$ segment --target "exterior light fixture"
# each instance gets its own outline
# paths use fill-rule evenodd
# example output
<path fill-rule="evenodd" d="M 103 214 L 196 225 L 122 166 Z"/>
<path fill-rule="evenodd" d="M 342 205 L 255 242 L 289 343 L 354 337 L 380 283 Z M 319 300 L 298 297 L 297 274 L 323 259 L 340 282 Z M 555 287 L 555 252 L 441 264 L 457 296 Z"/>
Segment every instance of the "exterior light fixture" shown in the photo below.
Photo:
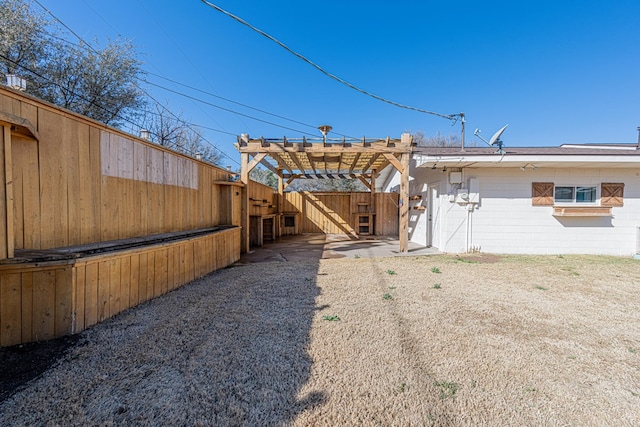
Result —
<path fill-rule="evenodd" d="M 150 140 L 150 131 L 146 129 L 141 129 L 139 134 L 140 138 L 146 140 Z"/>
<path fill-rule="evenodd" d="M 328 125 L 322 125 L 318 127 L 323 136 L 323 143 L 326 143 L 326 137 L 328 133 L 332 130 L 332 126 Z"/>
<path fill-rule="evenodd" d="M 11 88 L 16 90 L 25 91 L 26 89 L 26 79 L 25 79 L 13 74 L 9 74 L 7 75 L 6 76 L 7 86 L 11 87 Z"/>
<path fill-rule="evenodd" d="M 198 160 L 202 160 L 203 158 L 203 154 L 199 152 L 195 154 L 196 159 Z"/>

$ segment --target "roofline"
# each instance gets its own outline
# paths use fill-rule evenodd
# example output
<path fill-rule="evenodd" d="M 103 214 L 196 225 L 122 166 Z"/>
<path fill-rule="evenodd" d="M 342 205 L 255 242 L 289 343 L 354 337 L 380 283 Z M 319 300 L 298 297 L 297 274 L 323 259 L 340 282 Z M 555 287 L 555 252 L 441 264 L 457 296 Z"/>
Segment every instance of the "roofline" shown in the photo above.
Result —
<path fill-rule="evenodd" d="M 621 155 L 575 155 L 545 154 L 529 155 L 525 154 L 515 155 L 506 154 L 502 155 L 497 154 L 485 155 L 480 154 L 470 155 L 464 153 L 448 155 L 428 155 L 415 153 L 414 158 L 417 162 L 417 167 L 432 167 L 434 164 L 438 166 L 461 167 L 519 167 L 524 164 L 538 164 L 546 166 L 557 166 L 564 165 L 568 166 L 577 165 L 594 167 L 600 165 L 604 167 L 608 166 L 627 167 L 638 167 L 640 164 L 640 155 L 629 156 Z"/>

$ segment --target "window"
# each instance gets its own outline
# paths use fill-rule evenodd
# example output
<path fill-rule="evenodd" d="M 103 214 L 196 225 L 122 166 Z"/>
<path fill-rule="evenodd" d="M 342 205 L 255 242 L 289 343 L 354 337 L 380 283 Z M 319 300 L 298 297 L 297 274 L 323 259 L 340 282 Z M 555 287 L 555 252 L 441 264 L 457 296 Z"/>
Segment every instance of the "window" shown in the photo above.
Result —
<path fill-rule="evenodd" d="M 596 186 L 555 186 L 554 191 L 554 203 L 574 203 L 578 204 L 587 203 L 596 203 L 597 197 Z"/>
<path fill-rule="evenodd" d="M 295 216 L 291 215 L 288 215 L 284 216 L 284 227 L 295 227 Z"/>
<path fill-rule="evenodd" d="M 556 185 L 551 182 L 532 182 L 532 206 L 554 206 L 554 204 L 568 205 L 579 205 L 592 206 L 598 204 L 598 198 L 600 198 L 599 206 L 608 207 L 620 207 L 624 205 L 624 183 L 601 183 L 600 186 L 593 185 L 587 186 L 578 186 Z"/>

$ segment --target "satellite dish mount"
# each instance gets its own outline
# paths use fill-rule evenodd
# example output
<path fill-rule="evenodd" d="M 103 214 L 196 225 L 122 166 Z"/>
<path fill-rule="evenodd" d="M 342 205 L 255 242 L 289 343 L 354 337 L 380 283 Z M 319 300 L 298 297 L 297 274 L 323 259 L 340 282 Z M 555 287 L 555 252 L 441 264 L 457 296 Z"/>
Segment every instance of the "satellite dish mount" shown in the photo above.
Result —
<path fill-rule="evenodd" d="M 497 146 L 498 148 L 496 153 L 500 154 L 504 154 L 503 147 L 504 147 L 504 143 L 500 138 L 502 134 L 508 126 L 508 124 L 501 128 L 496 132 L 494 134 L 488 142 L 478 134 L 482 131 L 479 129 L 474 130 L 474 135 L 490 146 Z"/>

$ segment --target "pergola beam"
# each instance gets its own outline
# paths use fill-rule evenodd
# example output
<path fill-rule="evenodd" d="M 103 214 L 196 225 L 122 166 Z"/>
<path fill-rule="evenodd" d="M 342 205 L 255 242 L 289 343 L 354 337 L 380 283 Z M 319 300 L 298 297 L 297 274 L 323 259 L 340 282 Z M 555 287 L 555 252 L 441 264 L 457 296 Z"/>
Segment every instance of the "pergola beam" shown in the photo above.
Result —
<path fill-rule="evenodd" d="M 293 173 L 293 171 L 291 168 L 278 153 L 272 153 L 270 154 L 269 154 L 278 164 L 280 168 L 289 171 L 289 173 Z"/>
<path fill-rule="evenodd" d="M 314 174 L 317 173 L 314 161 L 311 156 L 310 153 L 306 153 L 307 158 L 312 169 Z M 302 172 L 304 172 L 304 169 L 301 169 Z"/>
<path fill-rule="evenodd" d="M 238 140 L 236 147 L 241 154 L 241 180 L 244 185 L 242 203 L 242 251 L 249 251 L 249 232 L 248 195 L 249 172 L 258 164 L 262 164 L 278 176 L 278 195 L 280 199 L 285 188 L 296 179 L 359 179 L 371 192 L 371 204 L 375 207 L 375 186 L 376 174 L 391 164 L 400 173 L 399 228 L 400 252 L 408 251 L 408 207 L 409 160 L 413 147 L 411 134 L 403 134 L 400 139 L 365 139 L 347 141 L 345 137 L 339 144 L 325 140 L 320 143 L 309 142 L 304 136 L 301 142 L 293 142 L 285 138 L 281 140 L 251 139 L 244 133 Z M 277 168 L 267 161 L 267 157 L 271 157 L 277 164 Z M 253 155 L 253 160 L 249 161 L 249 155 Z M 279 202 L 279 212 L 283 208 Z M 340 172 L 348 170 L 348 174 Z"/>
<path fill-rule="evenodd" d="M 358 162 L 360 157 L 362 153 L 357 153 L 350 167 L 349 172 L 349 173 L 353 173 L 353 171 Z"/>
<path fill-rule="evenodd" d="M 290 154 L 289 155 L 289 156 L 297 166 L 301 173 L 304 173 L 305 169 L 304 167 L 296 155 Z"/>
<path fill-rule="evenodd" d="M 364 174 L 374 163 L 375 163 L 380 156 L 380 154 L 374 154 L 370 160 L 362 170 Z"/>
<path fill-rule="evenodd" d="M 241 145 L 237 147 L 240 152 L 292 153 L 316 153 L 320 154 L 333 153 L 386 153 L 400 153 L 411 152 L 411 146 L 402 144 L 391 147 L 387 146 L 385 142 L 374 143 L 370 143 L 366 146 L 360 145 L 342 146 L 344 145 L 329 145 L 325 146 L 314 144 L 309 144 L 306 146 L 300 143 L 293 143 L 287 146 L 272 142 L 263 147 L 260 142 L 250 141 L 245 146 Z"/>
<path fill-rule="evenodd" d="M 361 176 L 357 176 L 358 180 L 362 182 L 365 187 L 369 189 L 371 191 L 372 188 L 370 182 L 366 180 L 366 179 Z"/>
<path fill-rule="evenodd" d="M 249 213 L 249 194 L 248 190 L 249 184 L 249 175 L 250 171 L 249 166 L 249 152 L 241 152 L 241 169 L 240 180 L 243 185 L 241 192 L 241 228 L 242 226 L 241 235 L 241 253 L 248 253 L 250 249 L 250 245 L 249 226 L 250 222 Z"/>
<path fill-rule="evenodd" d="M 361 177 L 367 179 L 371 178 L 372 174 L 357 174 L 335 173 L 331 173 L 325 174 L 317 173 L 313 174 L 309 173 L 304 175 L 300 174 L 282 174 L 283 179 L 295 178 L 300 179 L 356 179 Z"/>
<path fill-rule="evenodd" d="M 280 173 L 279 170 L 266 160 L 266 158 L 262 159 L 259 163 L 277 175 Z"/>
<path fill-rule="evenodd" d="M 401 163 L 393 154 L 385 153 L 384 152 L 384 157 L 400 172 L 402 171 L 403 167 Z"/>
<path fill-rule="evenodd" d="M 254 157 L 248 164 L 248 168 L 249 172 L 254 169 L 256 165 L 262 162 L 262 160 L 268 155 L 265 153 L 259 153 L 254 156 Z"/>

